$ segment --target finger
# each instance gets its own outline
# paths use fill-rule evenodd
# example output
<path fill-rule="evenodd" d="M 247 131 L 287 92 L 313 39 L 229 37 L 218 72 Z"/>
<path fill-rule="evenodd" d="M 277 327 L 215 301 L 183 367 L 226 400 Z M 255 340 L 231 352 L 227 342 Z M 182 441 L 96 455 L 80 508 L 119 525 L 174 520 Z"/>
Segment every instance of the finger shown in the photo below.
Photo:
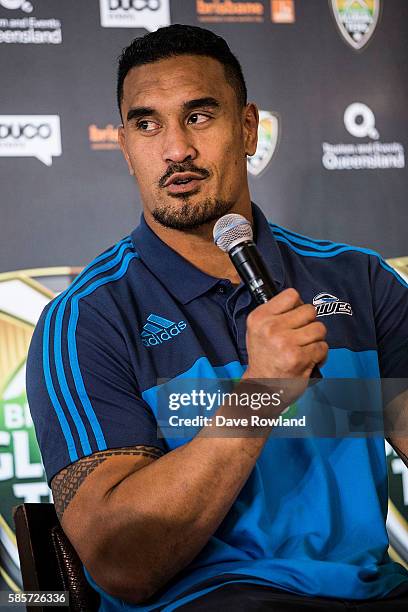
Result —
<path fill-rule="evenodd" d="M 322 364 L 326 360 L 328 352 L 328 344 L 324 341 L 319 341 L 308 345 L 303 349 L 307 351 L 307 358 L 310 368 L 312 368 L 316 365 Z"/>
<path fill-rule="evenodd" d="M 310 344 L 324 340 L 327 334 L 327 330 L 326 326 L 322 322 L 315 321 L 301 328 L 294 330 L 295 334 L 296 341 L 299 346 L 306 346 Z"/>
<path fill-rule="evenodd" d="M 259 311 L 263 310 L 265 314 L 267 313 L 273 315 L 282 314 L 288 312 L 297 307 L 303 304 L 303 302 L 298 292 L 294 288 L 290 288 L 283 291 L 275 296 L 269 301 L 265 304 L 258 307 Z"/>
<path fill-rule="evenodd" d="M 316 310 L 314 306 L 310 304 L 303 304 L 296 307 L 290 311 L 282 314 L 282 324 L 287 326 L 290 329 L 295 329 L 302 328 L 315 321 L 316 317 Z"/>

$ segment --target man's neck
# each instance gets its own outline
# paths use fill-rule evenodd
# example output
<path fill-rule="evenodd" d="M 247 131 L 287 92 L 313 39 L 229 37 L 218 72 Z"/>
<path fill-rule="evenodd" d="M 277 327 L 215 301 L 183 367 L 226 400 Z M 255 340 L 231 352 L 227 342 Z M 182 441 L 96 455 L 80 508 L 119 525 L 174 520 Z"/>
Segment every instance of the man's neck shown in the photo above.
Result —
<path fill-rule="evenodd" d="M 201 226 L 194 230 L 182 231 L 164 227 L 153 218 L 149 211 L 144 212 L 146 222 L 156 235 L 171 248 L 197 268 L 207 274 L 219 278 L 225 278 L 236 284 L 240 282 L 240 278 L 228 255 L 219 249 L 214 243 L 212 233 L 215 221 Z M 230 212 L 244 215 L 252 224 L 252 211 L 250 201 L 248 206 L 242 211 L 234 208 Z"/>

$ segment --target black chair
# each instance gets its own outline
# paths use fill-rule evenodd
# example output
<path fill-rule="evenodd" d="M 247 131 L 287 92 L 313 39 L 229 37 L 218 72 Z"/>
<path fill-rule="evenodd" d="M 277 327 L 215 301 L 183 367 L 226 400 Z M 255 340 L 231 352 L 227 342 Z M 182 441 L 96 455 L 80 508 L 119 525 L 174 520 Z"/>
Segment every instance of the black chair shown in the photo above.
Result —
<path fill-rule="evenodd" d="M 44 504 L 26 503 L 13 508 L 13 513 L 24 591 L 69 591 L 69 610 L 76 612 L 96 612 L 99 607 L 99 596 L 91 587 L 85 577 L 82 564 L 74 549 L 62 529 L 57 517 L 53 503 Z M 28 612 L 50 612 L 54 607 L 49 607 L 27 606 Z M 61 612 L 67 608 L 61 607 L 54 608 Z"/>

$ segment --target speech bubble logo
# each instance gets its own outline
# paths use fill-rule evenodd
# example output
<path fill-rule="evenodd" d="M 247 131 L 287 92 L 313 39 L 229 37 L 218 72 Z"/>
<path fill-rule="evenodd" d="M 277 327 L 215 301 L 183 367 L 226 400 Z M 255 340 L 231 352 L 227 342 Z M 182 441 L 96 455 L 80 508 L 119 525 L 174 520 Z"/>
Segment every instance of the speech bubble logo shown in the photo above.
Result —
<path fill-rule="evenodd" d="M 53 157 L 61 156 L 62 149 L 61 142 L 60 116 L 56 115 L 0 115 L 0 157 L 35 157 L 47 166 L 51 166 Z"/>
<path fill-rule="evenodd" d="M 369 137 L 374 140 L 379 139 L 379 133 L 375 126 L 375 117 L 373 111 L 366 105 L 362 103 L 353 103 L 347 107 L 344 113 L 344 123 L 346 128 L 350 134 L 356 137 L 361 138 Z"/>
<path fill-rule="evenodd" d="M 101 23 L 102 27 L 116 27 L 139 28 L 144 28 L 149 31 L 154 31 L 161 27 L 169 26 L 171 22 L 169 0 L 100 0 L 100 9 Z"/>

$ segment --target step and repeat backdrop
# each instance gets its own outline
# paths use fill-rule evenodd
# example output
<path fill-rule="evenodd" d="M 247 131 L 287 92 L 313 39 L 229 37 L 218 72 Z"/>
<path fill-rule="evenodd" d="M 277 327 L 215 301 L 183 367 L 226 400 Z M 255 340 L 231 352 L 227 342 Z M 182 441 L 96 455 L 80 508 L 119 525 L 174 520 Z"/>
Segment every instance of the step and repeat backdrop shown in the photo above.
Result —
<path fill-rule="evenodd" d="M 116 128 L 120 120 L 115 101 L 116 58 L 134 37 L 175 22 L 204 26 L 223 36 L 241 61 L 250 97 L 260 108 L 258 152 L 247 162 L 252 199 L 260 205 L 272 221 L 309 236 L 353 244 L 377 250 L 408 279 L 407 208 L 408 82 L 405 75 L 408 58 L 408 2 L 404 0 L 91 0 L 0 0 L 0 173 L 1 195 L 0 250 L 0 589 L 20 590 L 21 579 L 12 519 L 12 507 L 24 502 L 45 502 L 50 500 L 25 394 L 25 359 L 32 332 L 41 310 L 51 298 L 67 286 L 87 261 L 128 233 L 138 224 L 141 208 L 138 192 L 118 149 Z M 408 471 L 390 446 L 386 445 L 390 488 L 388 523 L 391 556 L 408 566 Z"/>

